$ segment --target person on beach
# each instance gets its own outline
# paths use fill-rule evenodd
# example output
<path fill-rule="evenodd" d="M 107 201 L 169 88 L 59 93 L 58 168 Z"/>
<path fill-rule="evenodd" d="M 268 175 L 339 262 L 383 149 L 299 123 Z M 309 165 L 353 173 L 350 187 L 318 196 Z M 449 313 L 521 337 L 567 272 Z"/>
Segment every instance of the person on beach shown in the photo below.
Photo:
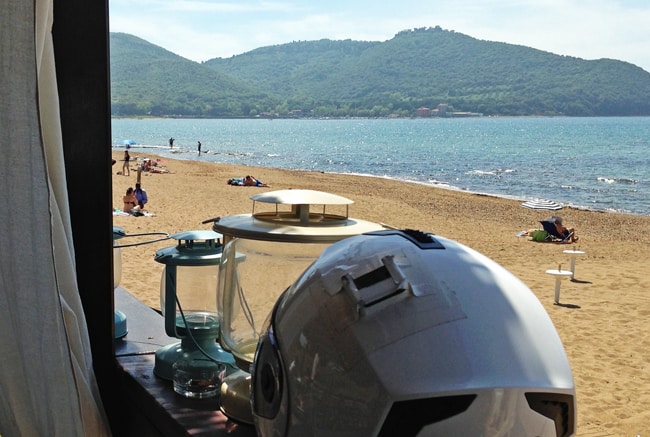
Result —
<path fill-rule="evenodd" d="M 126 193 L 123 197 L 123 201 L 124 205 L 122 210 L 130 214 L 133 214 L 140 211 L 140 206 L 138 205 L 138 201 L 135 195 L 134 189 L 130 186 L 126 191 Z"/>
<path fill-rule="evenodd" d="M 559 234 L 563 235 L 566 239 L 570 236 L 570 242 L 577 242 L 579 238 L 576 234 L 574 228 L 568 228 L 563 225 L 563 219 L 559 216 L 554 216 L 554 222 L 555 226 Z"/>
<path fill-rule="evenodd" d="M 122 170 L 122 174 L 126 176 L 130 176 L 130 167 L 129 169 L 130 161 L 130 155 L 128 150 L 125 150 L 124 153 L 123 165 Z"/>
<path fill-rule="evenodd" d="M 239 186 L 243 186 L 244 184 L 244 178 L 238 177 L 234 177 L 227 180 L 227 184 L 230 185 Z"/>
<path fill-rule="evenodd" d="M 173 148 L 174 138 L 172 137 L 170 137 L 169 142 L 169 147 L 172 148 Z"/>
<path fill-rule="evenodd" d="M 140 183 L 136 183 L 134 193 L 137 200 L 138 205 L 140 208 L 142 210 L 148 201 L 146 190 L 141 188 L 141 184 Z"/>
<path fill-rule="evenodd" d="M 251 186 L 266 187 L 270 187 L 270 185 L 266 184 L 252 176 L 248 175 L 244 177 L 236 177 L 228 179 L 227 182 L 228 185 L 241 186 Z"/>
<path fill-rule="evenodd" d="M 269 187 L 269 185 L 264 183 L 261 181 L 252 176 L 248 175 L 244 177 L 243 182 L 243 186 L 248 186 Z"/>

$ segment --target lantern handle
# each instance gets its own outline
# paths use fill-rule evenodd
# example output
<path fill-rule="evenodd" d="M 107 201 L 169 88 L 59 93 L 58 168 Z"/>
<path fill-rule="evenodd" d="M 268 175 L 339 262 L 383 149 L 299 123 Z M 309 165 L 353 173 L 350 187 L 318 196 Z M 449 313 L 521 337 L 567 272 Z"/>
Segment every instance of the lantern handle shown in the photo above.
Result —
<path fill-rule="evenodd" d="M 164 235 L 164 238 L 159 238 L 151 240 L 135 243 L 123 245 L 116 245 L 112 248 L 122 248 L 154 243 L 167 240 L 171 238 L 169 234 L 165 232 L 154 232 L 152 233 L 129 234 L 125 234 L 122 238 L 131 237 L 143 236 L 154 235 Z"/>
<path fill-rule="evenodd" d="M 201 346 L 200 342 L 196 340 L 192 332 L 192 329 L 187 329 L 188 335 L 194 345 L 201 354 L 210 361 L 219 364 L 228 364 L 219 361 L 214 358 L 207 353 Z M 181 306 L 180 301 L 177 295 L 175 297 L 175 303 L 178 309 L 180 314 L 183 321 L 183 325 L 187 327 L 188 325 L 184 312 Z"/>
<path fill-rule="evenodd" d="M 211 218 L 202 221 L 201 223 L 204 224 L 216 222 L 220 221 L 221 217 L 219 216 Z"/>

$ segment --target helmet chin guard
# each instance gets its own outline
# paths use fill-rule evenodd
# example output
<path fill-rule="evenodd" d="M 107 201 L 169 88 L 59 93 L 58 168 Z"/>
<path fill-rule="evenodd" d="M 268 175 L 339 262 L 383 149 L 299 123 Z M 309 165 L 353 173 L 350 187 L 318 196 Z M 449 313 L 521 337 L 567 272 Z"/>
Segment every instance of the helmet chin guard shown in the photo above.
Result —
<path fill-rule="evenodd" d="M 373 232 L 345 239 L 330 246 L 279 298 L 258 344 L 252 368 L 252 401 L 254 421 L 260 436 L 336 435 L 341 436 L 526 435 L 549 436 L 572 435 L 575 431 L 575 386 L 563 345 L 547 313 L 532 292 L 516 277 L 486 257 L 454 241 L 423 232 L 392 230 Z"/>

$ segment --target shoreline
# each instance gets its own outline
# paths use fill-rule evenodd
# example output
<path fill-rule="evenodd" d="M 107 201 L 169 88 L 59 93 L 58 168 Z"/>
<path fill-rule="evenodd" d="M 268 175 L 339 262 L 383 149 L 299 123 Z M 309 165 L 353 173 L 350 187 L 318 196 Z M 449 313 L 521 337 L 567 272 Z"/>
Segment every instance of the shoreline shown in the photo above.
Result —
<path fill-rule="evenodd" d="M 444 189 L 456 192 L 522 202 L 534 200 L 540 200 L 540 198 L 529 196 L 521 196 L 475 191 L 456 186 L 444 181 L 425 182 L 405 179 L 384 175 L 377 175 L 366 173 L 344 173 L 328 172 L 321 170 L 299 169 L 288 169 L 277 167 L 267 167 L 260 165 L 245 165 L 226 163 L 214 161 L 201 161 L 189 159 L 185 159 L 181 157 L 170 157 L 159 155 L 155 153 L 146 153 L 146 151 L 140 153 L 144 155 L 151 155 L 162 160 L 169 159 L 194 163 L 203 162 L 219 165 L 223 165 L 242 166 L 251 168 L 272 169 L 283 171 L 312 172 L 317 172 L 330 175 L 351 176 L 384 179 L 402 183 L 421 185 L 427 187 Z M 569 208 L 577 210 L 618 214 L 646 217 L 650 217 L 650 213 L 647 214 L 628 211 L 614 210 L 609 208 L 598 209 L 585 205 L 580 205 L 567 202 L 557 201 L 554 199 L 543 199 L 555 201 L 560 204 L 563 208 Z M 169 150 L 179 150 L 179 152 L 170 152 L 179 155 L 186 153 L 194 155 L 196 152 L 192 149 L 171 149 L 167 146 L 149 145 L 137 145 L 132 147 L 128 150 L 138 153 L 136 149 Z M 116 153 L 122 153 L 123 146 L 112 146 L 112 151 L 114 159 Z M 202 153 L 205 155 L 218 155 L 211 153 L 209 150 Z M 549 215 L 553 215 L 553 211 L 549 209 Z"/>
<path fill-rule="evenodd" d="M 650 389 L 650 340 L 645 339 L 650 329 L 650 277 L 647 273 L 650 256 L 650 217 L 612 212 L 588 211 L 567 207 L 559 211 L 534 210 L 522 207 L 519 201 L 420 184 L 412 184 L 386 178 L 236 165 L 161 157 L 170 174 L 142 174 L 142 186 L 148 191 L 149 203 L 145 209 L 154 217 L 114 216 L 112 221 L 129 235 L 150 232 L 177 232 L 212 227 L 201 222 L 211 217 L 250 213 L 253 203 L 249 196 L 263 192 L 285 189 L 313 189 L 343 196 L 355 201 L 350 207 L 350 217 L 438 234 L 464 244 L 496 261 L 524 282 L 538 298 L 551 318 L 561 338 L 571 365 L 578 396 L 578 435 L 643 435 L 650 427 Z M 150 307 L 159 308 L 162 265 L 153 260 L 156 250 L 173 244 L 172 240 L 121 249 L 123 272 L 121 285 Z M 581 241 L 573 244 L 536 243 L 515 235 L 520 231 L 537 227 L 548 215 L 561 215 L 566 225 L 576 228 Z M 554 280 L 545 270 L 570 266 L 566 248 L 586 252 L 577 259 L 575 281 L 562 281 L 560 305 L 553 305 Z M 135 185 L 136 171 L 129 177 L 116 175 L 122 165 L 113 166 L 113 206 L 121 209 L 121 197 L 127 187 Z M 228 186 L 226 180 L 250 174 L 269 184 L 270 188 Z M 154 154 L 135 152 L 131 156 L 146 155 L 151 159 Z M 121 152 L 113 150 L 113 158 L 119 161 Z M 120 240 L 125 245 L 136 241 Z"/>

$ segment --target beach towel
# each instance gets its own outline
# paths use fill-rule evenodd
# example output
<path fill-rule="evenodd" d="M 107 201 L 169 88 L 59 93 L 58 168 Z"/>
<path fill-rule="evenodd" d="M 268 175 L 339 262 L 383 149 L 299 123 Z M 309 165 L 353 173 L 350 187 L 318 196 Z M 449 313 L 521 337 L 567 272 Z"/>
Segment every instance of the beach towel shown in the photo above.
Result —
<path fill-rule="evenodd" d="M 228 179 L 227 184 L 230 185 L 239 186 L 243 186 L 244 184 L 244 178 L 242 177 L 236 177 Z"/>

